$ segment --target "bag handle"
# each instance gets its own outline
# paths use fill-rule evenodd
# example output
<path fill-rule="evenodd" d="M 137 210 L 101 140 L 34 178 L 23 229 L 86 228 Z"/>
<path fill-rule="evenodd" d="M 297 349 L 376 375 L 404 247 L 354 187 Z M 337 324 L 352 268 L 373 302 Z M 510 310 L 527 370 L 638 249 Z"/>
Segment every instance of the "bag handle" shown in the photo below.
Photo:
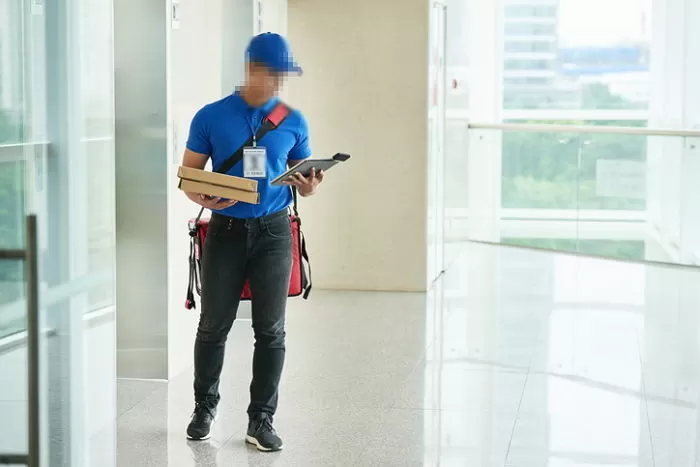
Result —
<path fill-rule="evenodd" d="M 252 145 L 254 141 L 260 141 L 270 131 L 274 130 L 279 127 L 290 114 L 290 108 L 282 102 L 279 102 L 265 118 L 259 130 L 251 137 L 214 171 L 218 173 L 226 173 L 243 159 L 244 148 Z M 190 271 L 187 294 L 185 305 L 186 309 L 191 309 L 196 308 L 196 303 L 194 295 L 194 288 L 201 296 L 200 284 L 201 278 L 199 273 L 202 249 L 203 245 L 201 244 L 198 230 L 200 220 L 205 210 L 202 206 L 195 220 L 189 225 L 190 235 L 190 250 L 189 267 Z M 295 211 L 296 213 L 296 191 L 294 191 Z"/>
<path fill-rule="evenodd" d="M 298 196 L 297 189 L 294 185 L 290 188 L 292 189 L 293 199 L 293 213 L 295 217 L 295 218 L 299 219 L 298 206 Z"/>

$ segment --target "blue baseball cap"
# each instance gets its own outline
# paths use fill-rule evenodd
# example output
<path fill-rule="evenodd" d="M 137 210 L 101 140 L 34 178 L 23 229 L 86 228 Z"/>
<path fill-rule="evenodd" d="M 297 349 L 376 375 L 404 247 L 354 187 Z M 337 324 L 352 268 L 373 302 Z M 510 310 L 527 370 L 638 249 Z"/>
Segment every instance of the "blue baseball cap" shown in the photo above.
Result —
<path fill-rule="evenodd" d="M 246 57 L 249 62 L 259 63 L 265 66 L 274 72 L 302 75 L 303 69 L 295 62 L 288 42 L 285 38 L 276 33 L 266 32 L 253 37 L 248 46 L 246 52 Z"/>

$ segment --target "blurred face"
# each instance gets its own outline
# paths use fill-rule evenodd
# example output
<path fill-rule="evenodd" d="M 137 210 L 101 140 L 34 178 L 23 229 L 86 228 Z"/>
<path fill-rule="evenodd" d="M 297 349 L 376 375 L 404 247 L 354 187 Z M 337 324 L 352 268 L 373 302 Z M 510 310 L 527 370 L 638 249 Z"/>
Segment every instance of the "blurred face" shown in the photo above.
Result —
<path fill-rule="evenodd" d="M 248 71 L 248 77 L 247 84 L 256 95 L 262 99 L 267 100 L 275 96 L 279 91 L 284 80 L 284 74 L 275 72 L 262 65 L 254 63 L 248 63 L 247 67 Z"/>

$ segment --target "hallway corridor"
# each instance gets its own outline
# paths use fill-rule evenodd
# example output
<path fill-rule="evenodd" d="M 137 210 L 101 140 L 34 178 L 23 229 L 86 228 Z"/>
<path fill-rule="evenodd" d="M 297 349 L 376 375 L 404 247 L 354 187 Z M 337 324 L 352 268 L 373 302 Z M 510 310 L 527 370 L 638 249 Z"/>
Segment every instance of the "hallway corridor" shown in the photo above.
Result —
<path fill-rule="evenodd" d="M 192 408 L 191 371 L 183 373 L 168 384 L 120 379 L 118 390 L 117 457 L 119 466 L 370 466 L 511 466 L 515 467 L 612 466 L 690 466 L 696 463 L 700 367 L 696 335 L 699 326 L 700 276 L 697 272 L 471 244 L 430 295 L 314 291 L 311 302 L 294 301 L 289 314 L 287 362 L 277 423 L 287 448 L 279 454 L 263 455 L 245 446 L 243 439 L 252 347 L 250 321 L 238 321 L 230 338 L 222 388 L 222 401 L 211 441 L 189 443 L 183 434 Z M 92 438 L 92 466 L 111 466 L 115 460 L 98 457 L 114 440 L 114 431 L 108 430 Z"/>

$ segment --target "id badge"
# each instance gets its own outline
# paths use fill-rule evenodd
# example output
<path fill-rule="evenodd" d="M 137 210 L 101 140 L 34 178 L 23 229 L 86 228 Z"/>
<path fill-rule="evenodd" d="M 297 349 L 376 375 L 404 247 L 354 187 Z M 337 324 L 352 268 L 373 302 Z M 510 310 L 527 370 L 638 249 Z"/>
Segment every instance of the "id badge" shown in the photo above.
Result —
<path fill-rule="evenodd" d="M 243 168 L 245 178 L 267 178 L 267 170 L 266 163 L 267 165 L 266 147 L 246 147 L 243 151 Z"/>

